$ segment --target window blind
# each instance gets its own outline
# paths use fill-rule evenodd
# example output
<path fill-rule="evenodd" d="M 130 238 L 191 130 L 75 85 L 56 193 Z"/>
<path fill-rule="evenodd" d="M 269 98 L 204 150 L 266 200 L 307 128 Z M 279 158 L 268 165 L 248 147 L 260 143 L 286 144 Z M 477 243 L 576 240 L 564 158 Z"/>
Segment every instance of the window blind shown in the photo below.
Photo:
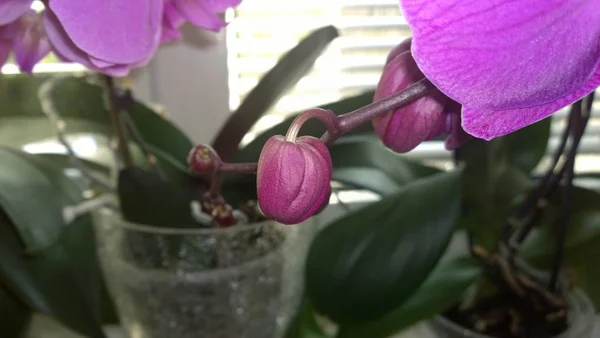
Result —
<path fill-rule="evenodd" d="M 399 9 L 397 0 L 307 0 L 294 2 L 293 6 L 283 0 L 246 0 L 229 16 L 234 18 L 227 32 L 230 76 L 231 105 L 234 109 L 268 69 L 274 65 L 280 56 L 299 42 L 302 37 L 312 30 L 330 23 L 339 29 L 340 35 L 317 61 L 311 72 L 304 77 L 266 116 L 262 118 L 243 141 L 248 142 L 262 131 L 282 121 L 286 115 L 314 106 L 333 101 L 374 88 L 378 82 L 388 51 L 411 35 L 409 28 Z M 576 171 L 600 171 L 600 95 L 598 95 L 587 131 L 580 146 L 581 151 L 576 164 Z M 443 142 L 425 142 L 407 155 L 443 166 L 448 165 L 451 154 L 443 149 Z M 548 149 L 549 153 L 558 144 L 561 131 L 566 123 L 567 110 L 563 109 L 553 116 L 552 133 Z"/>

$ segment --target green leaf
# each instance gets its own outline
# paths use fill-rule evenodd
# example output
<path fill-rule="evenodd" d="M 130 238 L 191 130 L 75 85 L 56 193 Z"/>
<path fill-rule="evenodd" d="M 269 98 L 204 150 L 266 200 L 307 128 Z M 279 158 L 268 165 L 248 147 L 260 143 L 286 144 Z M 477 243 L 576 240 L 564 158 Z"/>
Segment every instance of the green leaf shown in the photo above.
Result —
<path fill-rule="evenodd" d="M 24 168 L 35 169 L 35 174 L 43 177 L 51 183 L 51 187 L 38 191 L 38 198 L 46 202 L 43 210 L 37 207 L 29 211 L 28 217 L 40 217 L 50 206 L 57 209 L 50 211 L 59 215 L 52 223 L 43 223 L 35 224 L 41 229 L 57 229 L 58 240 L 34 256 L 26 255 L 28 248 L 22 245 L 16 231 L 20 227 L 5 216 L 0 223 L 0 279 L 6 283 L 7 287 L 32 308 L 49 315 L 76 331 L 91 337 L 103 337 L 99 320 L 99 299 L 102 282 L 95 254 L 95 245 L 90 217 L 82 217 L 67 227 L 62 218 L 62 204 L 74 204 L 83 200 L 80 189 L 57 167 L 53 167 L 46 159 L 13 150 L 2 149 L 3 156 L 12 155 L 11 163 L 18 163 Z M 20 188 L 27 190 L 30 183 L 26 182 Z M 25 205 L 31 207 L 31 201 L 21 201 Z M 40 191 L 48 194 L 39 197 Z M 47 199 L 51 199 L 53 203 L 48 203 Z"/>
<path fill-rule="evenodd" d="M 357 188 L 366 189 L 384 195 L 396 193 L 402 186 L 419 178 L 429 176 L 440 172 L 440 170 L 413 162 L 387 149 L 379 142 L 366 142 L 358 140 L 348 140 L 350 141 L 336 143 L 330 147 L 330 151 L 334 170 L 332 179 Z"/>
<path fill-rule="evenodd" d="M 16 148 L 19 148 L 30 143 L 57 139 L 55 129 L 51 122 L 44 117 L 26 116 L 9 116 L 7 117 L 0 117 L 0 144 Z M 110 132 L 110 128 L 104 125 L 84 120 L 67 118 L 69 119 L 65 119 L 68 134 L 78 134 L 82 133 L 94 135 L 108 135 Z"/>
<path fill-rule="evenodd" d="M 192 216 L 190 204 L 194 199 L 193 192 L 185 187 L 162 179 L 156 174 L 140 168 L 133 167 L 120 170 L 118 188 L 121 211 L 125 220 L 135 223 L 161 227 L 182 228 L 196 228 L 200 226 Z"/>
<path fill-rule="evenodd" d="M 27 257 L 12 228 L 13 226 L 6 217 L 0 216 L 0 278 L 24 303 L 40 312 L 51 316 L 70 328 L 89 337 L 104 337 L 96 310 L 86 294 L 86 290 L 76 275 L 77 266 L 71 264 L 69 254 L 61 244 L 46 250 L 43 255 L 32 257 Z"/>
<path fill-rule="evenodd" d="M 528 176 L 517 167 L 511 164 L 509 157 L 509 152 L 505 144 L 506 137 L 487 141 L 477 139 L 468 143 L 458 150 L 459 159 L 465 164 L 465 173 L 463 183 L 464 209 L 462 225 L 473 233 L 477 242 L 490 250 L 494 250 L 498 242 L 501 227 L 515 206 L 515 201 L 531 188 L 532 184 Z"/>
<path fill-rule="evenodd" d="M 417 163 L 387 149 L 377 139 L 362 140 L 349 138 L 341 140 L 329 147 L 334 171 L 331 179 L 359 189 L 365 189 L 383 195 L 387 195 L 395 193 L 404 185 L 416 179 L 432 175 L 440 172 L 440 170 Z M 226 199 L 234 204 L 256 198 L 256 177 L 248 174 L 226 176 L 223 185 L 223 191 Z"/>
<path fill-rule="evenodd" d="M 575 274 L 577 286 L 581 287 L 592 299 L 597 309 L 600 309 L 600 267 L 594 259 L 600 255 L 600 193 L 576 186 L 571 197 L 571 209 L 565 246 L 565 261 L 566 267 L 573 270 Z M 546 210 L 550 215 L 544 218 L 542 222 L 531 234 L 519 251 L 520 256 L 538 268 L 547 269 L 551 267 L 556 247 L 556 232 L 555 228 L 556 214 L 561 206 L 559 190 L 555 196 L 551 196 L 550 203 Z"/>
<path fill-rule="evenodd" d="M 25 144 L 55 137 L 55 129 L 41 109 L 37 95 L 39 87 L 46 77 L 38 78 L 15 76 L 11 76 L 2 80 L 0 87 L 0 102 L 8 102 L 0 113 L 0 144 L 20 147 Z M 71 76 L 54 79 L 50 93 L 55 108 L 67 125 L 66 135 L 81 134 L 101 135 L 110 138 L 113 129 L 106 109 L 104 105 L 102 88 L 94 83 L 92 77 Z M 159 166 L 178 181 L 186 181 L 185 172 L 187 156 L 193 145 L 190 139 L 176 126 L 140 102 L 134 102 L 128 113 L 151 151 L 157 157 Z"/>
<path fill-rule="evenodd" d="M 0 78 L 0 102 L 2 102 L 2 108 L 0 111 L 0 117 L 11 116 L 38 116 L 42 115 L 41 106 L 36 98 L 36 94 L 39 87 L 49 76 L 37 73 L 34 78 L 28 74 L 3 75 Z"/>
<path fill-rule="evenodd" d="M 103 92 L 101 87 L 94 84 L 83 77 L 65 77 L 56 82 L 52 90 L 52 96 L 56 108 L 63 117 L 77 116 L 77 118 L 101 122 L 106 125 L 110 125 L 108 114 L 103 102 Z M 136 101 L 128 111 L 135 125 L 147 144 L 168 154 L 185 165 L 187 156 L 193 145 L 190 139 L 178 128 L 172 123 L 159 115 L 147 106 Z"/>
<path fill-rule="evenodd" d="M 310 300 L 316 310 L 341 324 L 363 322 L 376 319 L 398 307 L 414 293 L 434 267 L 448 244 L 460 214 L 461 191 L 460 186 L 462 169 L 417 180 L 407 185 L 400 191 L 362 209 L 352 213 L 328 226 L 313 241 L 307 260 L 306 288 Z"/>
<path fill-rule="evenodd" d="M 263 132 L 236 154 L 235 162 L 253 162 L 257 161 L 263 146 L 270 137 L 276 135 L 284 135 L 292 122 L 299 113 L 292 115 L 282 122 Z M 331 110 L 338 115 L 352 111 L 373 102 L 374 92 L 369 91 L 364 93 L 335 102 L 319 106 L 324 109 Z M 309 120 L 303 126 L 300 134 L 320 137 L 326 130 L 322 123 L 317 120 Z M 372 132 L 371 124 L 366 124 L 352 131 L 351 135 L 370 133 Z"/>
<path fill-rule="evenodd" d="M 539 163 L 545 155 L 551 130 L 551 124 L 552 118 L 548 117 L 538 122 L 503 137 L 503 143 L 507 150 L 508 158 L 511 164 L 526 173 L 530 173 Z"/>
<path fill-rule="evenodd" d="M 589 244 L 595 244 L 600 245 L 600 193 L 580 187 L 574 187 L 571 197 L 571 208 L 566 242 L 566 250 L 567 254 L 585 247 Z M 539 261 L 553 256 L 555 249 L 556 238 L 555 225 L 556 217 L 546 217 L 531 234 L 520 250 L 520 254 L 527 259 Z M 560 190 L 554 195 L 549 198 L 550 205 L 545 209 L 555 214 L 561 206 Z"/>
<path fill-rule="evenodd" d="M 34 166 L 24 158 L 24 153 L 0 147 L 0 163 L 2 163 L 2 170 L 0 170 L 0 204 L 16 228 L 20 240 L 24 245 L 28 253 L 38 252 L 56 244 L 63 230 L 64 225 L 62 212 L 61 197 L 50 179 L 38 168 Z"/>
<path fill-rule="evenodd" d="M 96 251 L 96 244 L 93 220 L 89 214 L 78 218 L 69 225 L 63 233 L 60 243 L 68 253 L 71 264 L 76 267 L 77 276 L 86 290 L 85 294 L 89 297 L 95 311 L 99 311 L 103 323 L 117 323 L 118 319 L 112 301 L 109 296 L 101 271 Z M 83 202 L 84 198 L 80 187 L 74 183 L 74 179 L 66 174 L 69 170 L 75 169 L 67 155 L 46 154 L 42 155 L 27 155 L 28 159 L 44 171 L 53 181 L 67 204 L 74 205 Z M 108 168 L 99 165 L 88 161 L 82 161 L 86 168 L 102 175 L 108 175 Z"/>
<path fill-rule="evenodd" d="M 285 338 L 325 338 L 327 336 L 322 330 L 316 320 L 314 311 L 308 300 L 305 299 L 301 305 L 298 312 L 288 327 L 285 334 Z"/>
<path fill-rule="evenodd" d="M 213 146 L 223 160 L 227 162 L 233 159 L 238 149 L 239 144 L 242 139 L 259 118 L 265 114 L 268 110 L 273 105 L 312 68 L 313 64 L 326 48 L 339 34 L 336 28 L 332 26 L 326 26 L 316 30 L 303 39 L 298 45 L 286 53 L 270 71 L 263 76 L 257 85 L 246 97 L 239 107 L 229 118 L 213 142 Z"/>
<path fill-rule="evenodd" d="M 377 320 L 362 324 L 342 326 L 336 338 L 385 338 L 404 330 L 423 320 L 426 320 L 444 311 L 459 302 L 469 287 L 474 283 L 481 272 L 479 265 L 470 258 L 462 256 L 451 259 L 442 259 L 417 291 L 400 307 Z"/>
<path fill-rule="evenodd" d="M 0 281 L 0 316 L 3 320 L 0 320 L 0 331 L 4 337 L 23 337 L 31 320 L 32 315 L 32 311 L 7 289 L 3 285 Z"/>
<path fill-rule="evenodd" d="M 112 323 L 118 322 L 112 302 L 107 293 L 106 286 L 103 279 L 96 251 L 96 243 L 93 222 L 90 214 L 79 217 L 65 228 L 58 244 L 64 248 L 68 255 L 68 259 L 63 262 L 58 262 L 66 266 L 71 266 L 73 273 L 73 278 L 77 278 L 84 291 L 81 297 L 89 297 L 89 301 L 92 305 L 91 309 L 96 316 L 101 315 L 103 320 Z M 74 168 L 66 155 L 38 155 L 22 154 L 24 158 L 41 170 L 53 183 L 60 196 L 62 204 L 75 205 L 85 201 L 82 189 L 67 173 Z M 82 161 L 88 168 L 100 174 L 106 175 L 108 169 L 87 161 Z"/>

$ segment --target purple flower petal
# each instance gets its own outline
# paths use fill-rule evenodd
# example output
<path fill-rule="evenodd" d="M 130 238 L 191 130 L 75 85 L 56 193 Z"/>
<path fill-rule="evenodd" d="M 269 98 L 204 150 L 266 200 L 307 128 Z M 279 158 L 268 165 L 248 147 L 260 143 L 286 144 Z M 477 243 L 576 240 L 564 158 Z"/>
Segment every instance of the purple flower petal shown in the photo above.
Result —
<path fill-rule="evenodd" d="M 4 25 L 14 21 L 26 12 L 31 7 L 32 0 L 0 0 L 0 25 Z"/>
<path fill-rule="evenodd" d="M 12 49 L 12 47 L 11 43 L 4 40 L 0 39 L 0 68 L 5 64 L 9 56 Z"/>
<path fill-rule="evenodd" d="M 123 76 L 127 75 L 131 68 L 141 66 L 146 60 L 136 64 L 126 65 L 105 63 L 100 60 L 96 60 L 92 61 L 89 55 L 88 55 L 76 46 L 66 33 L 55 15 L 50 11 L 45 11 L 43 17 L 44 25 L 48 39 L 53 47 L 53 51 L 63 62 L 76 62 L 92 70 L 113 76 Z M 96 65 L 105 66 L 100 67 Z"/>
<path fill-rule="evenodd" d="M 51 43 L 56 54 L 60 55 L 61 59 L 79 63 L 89 68 L 93 68 L 93 65 L 86 54 L 73 43 L 52 11 L 45 11 L 43 17 L 46 33 Z"/>
<path fill-rule="evenodd" d="M 15 37 L 13 47 L 16 61 L 19 66 L 21 71 L 31 73 L 34 66 L 50 52 L 51 48 L 50 44 L 47 38 L 43 23 L 42 17 L 33 11 L 29 11 L 18 20 L 19 32 Z"/>
<path fill-rule="evenodd" d="M 160 26 L 162 22 L 164 0 L 119 0 L 109 1 L 87 0 L 50 0 L 49 7 L 59 20 L 68 36 L 77 47 L 96 59 L 117 64 L 131 64 L 150 59 L 157 47 L 161 32 Z"/>
<path fill-rule="evenodd" d="M 216 14 L 221 10 L 217 10 L 225 5 L 217 5 L 217 1 L 193 0 L 173 0 L 173 3 L 181 15 L 188 21 L 196 26 L 205 28 L 210 30 L 217 31 L 226 26 L 226 23 Z M 222 1 L 226 4 L 231 1 Z"/>
<path fill-rule="evenodd" d="M 228 9 L 231 8 L 237 7 L 241 2 L 241 0 L 197 0 L 195 1 L 201 2 L 204 6 L 208 10 L 214 13 L 218 13 L 223 12 Z"/>
<path fill-rule="evenodd" d="M 530 107 L 516 109 L 498 110 L 488 110 L 463 107 L 462 116 L 462 125 L 465 131 L 476 137 L 489 140 L 495 137 L 507 134 L 541 120 L 549 116 L 564 107 L 574 102 L 596 89 L 600 84 L 600 65 L 598 65 L 593 75 L 581 88 L 569 95 L 565 96 L 547 104 Z"/>
<path fill-rule="evenodd" d="M 172 2 L 167 2 L 164 7 L 162 25 L 162 31 L 160 41 L 161 43 L 173 40 L 177 40 L 182 38 L 182 35 L 178 28 L 185 22 L 185 18 L 179 13 Z"/>
<path fill-rule="evenodd" d="M 589 92 L 600 83 L 595 75 L 600 58 L 600 0 L 537 0 L 521 1 L 507 0 L 485 1 L 447 0 L 401 0 L 401 5 L 413 32 L 412 53 L 421 71 L 445 94 L 462 104 L 464 108 L 463 125 L 466 130 L 476 136 L 491 138 L 511 132 L 546 117 L 555 110 L 571 103 Z"/>

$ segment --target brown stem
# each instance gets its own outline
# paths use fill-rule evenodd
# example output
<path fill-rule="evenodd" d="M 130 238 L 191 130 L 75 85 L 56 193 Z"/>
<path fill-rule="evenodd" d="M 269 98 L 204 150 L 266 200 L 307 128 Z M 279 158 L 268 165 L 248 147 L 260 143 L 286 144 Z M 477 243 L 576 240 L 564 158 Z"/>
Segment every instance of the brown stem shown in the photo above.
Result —
<path fill-rule="evenodd" d="M 257 170 L 257 163 L 222 163 L 219 168 L 220 173 L 221 172 L 242 173 L 255 173 Z"/>
<path fill-rule="evenodd" d="M 213 171 L 211 178 L 209 193 L 209 196 L 214 199 L 220 196 L 221 180 L 221 169 L 219 165 L 216 165 Z"/>
<path fill-rule="evenodd" d="M 119 103 L 118 94 L 112 77 L 107 75 L 102 75 L 105 87 L 105 100 L 106 100 L 112 125 L 118 141 L 118 150 L 125 167 L 133 167 L 133 161 L 128 144 L 128 138 L 127 127 L 122 116 L 122 110 Z"/>
<path fill-rule="evenodd" d="M 561 212 L 557 218 L 556 227 L 557 232 L 555 258 L 553 264 L 549 286 L 550 290 L 556 293 L 559 289 L 559 278 L 564 262 L 564 252 L 570 215 L 571 199 L 573 188 L 574 166 L 578 148 L 586 128 L 591 112 L 591 108 L 594 98 L 594 92 L 583 99 L 583 109 L 580 110 L 578 115 L 574 117 L 573 129 L 574 137 L 568 157 L 563 168 L 564 174 L 564 178 L 562 196 L 562 205 Z"/>
<path fill-rule="evenodd" d="M 297 116 L 291 124 L 285 136 L 285 140 L 289 142 L 293 142 L 296 138 L 300 130 L 304 123 L 311 119 L 316 118 L 322 121 L 325 125 L 329 134 L 337 136 L 341 133 L 339 126 L 339 118 L 330 110 L 326 110 L 319 108 L 315 108 L 304 112 Z"/>
<path fill-rule="evenodd" d="M 325 124 L 327 131 L 321 138 L 323 142 L 330 145 L 343 135 L 362 124 L 390 111 L 412 102 L 417 99 L 423 96 L 435 88 L 428 79 L 424 79 L 403 90 L 384 99 L 378 101 L 345 114 L 337 116 L 331 111 L 318 108 L 311 109 L 304 112 L 295 118 L 287 131 L 285 139 L 289 141 L 295 140 L 303 124 L 310 119 L 315 118 L 320 120 Z M 257 169 L 257 163 L 221 163 L 215 171 L 219 173 L 227 172 L 244 173 L 255 173 Z M 219 179 L 218 175 L 213 174 L 213 179 Z M 211 185 L 218 189 L 218 183 Z"/>
<path fill-rule="evenodd" d="M 509 243 L 512 258 L 516 251 L 524 241 L 541 217 L 546 201 L 547 196 L 553 192 L 563 174 L 563 170 L 557 170 L 558 165 L 565 151 L 568 139 L 571 134 L 571 127 L 576 116 L 580 115 L 582 107 L 582 101 L 577 101 L 572 106 L 569 115 L 568 123 L 561 137 L 561 141 L 554 154 L 551 165 L 542 179 L 535 189 L 531 192 L 525 201 L 509 219 L 505 225 L 508 229 L 506 232 L 508 238 L 513 237 Z M 525 218 L 528 221 L 521 225 L 516 234 L 516 224 L 522 223 Z"/>
<path fill-rule="evenodd" d="M 338 116 L 337 123 L 339 129 L 338 133 L 334 134 L 327 132 L 322 137 L 323 142 L 329 145 L 335 142 L 338 138 L 363 124 L 368 122 L 381 115 L 387 113 L 412 102 L 417 99 L 422 97 L 436 87 L 426 78 L 415 83 L 409 87 L 386 98 L 377 101 L 348 113 Z"/>

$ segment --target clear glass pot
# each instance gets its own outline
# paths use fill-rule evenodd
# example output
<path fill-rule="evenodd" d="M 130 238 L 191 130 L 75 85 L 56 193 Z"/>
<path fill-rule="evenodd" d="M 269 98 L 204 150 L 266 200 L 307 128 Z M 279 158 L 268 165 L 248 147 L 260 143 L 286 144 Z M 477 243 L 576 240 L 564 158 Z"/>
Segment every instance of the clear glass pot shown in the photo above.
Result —
<path fill-rule="evenodd" d="M 593 336 L 596 319 L 595 309 L 591 301 L 583 291 L 579 290 L 575 290 L 570 296 L 570 300 L 571 310 L 569 320 L 570 324 L 568 330 L 555 338 L 596 338 Z M 430 321 L 430 326 L 435 333 L 437 337 L 444 338 L 497 338 L 480 334 L 464 328 L 441 316 L 438 316 Z"/>
<path fill-rule="evenodd" d="M 200 337 L 225 338 L 276 337 L 280 335 L 300 300 L 302 289 L 302 271 L 307 249 L 316 230 L 314 225 L 310 222 L 294 226 L 284 226 L 271 221 L 228 228 L 206 229 L 189 229 L 163 228 L 130 223 L 123 220 L 119 214 L 105 209 L 95 213 L 98 252 L 104 275 L 122 323 L 131 338 Z"/>

